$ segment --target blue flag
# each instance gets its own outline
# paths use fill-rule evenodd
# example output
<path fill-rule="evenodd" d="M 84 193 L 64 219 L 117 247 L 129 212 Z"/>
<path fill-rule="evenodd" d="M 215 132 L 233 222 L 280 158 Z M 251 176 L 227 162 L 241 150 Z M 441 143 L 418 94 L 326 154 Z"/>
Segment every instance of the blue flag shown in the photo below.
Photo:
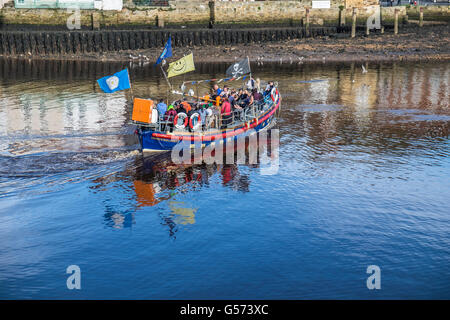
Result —
<path fill-rule="evenodd" d="M 111 76 L 107 76 L 102 78 L 98 80 L 97 81 L 101 89 L 106 93 L 111 93 L 122 90 L 129 89 L 131 88 L 129 75 L 128 70 L 129 69 L 125 69 L 119 72 L 118 72 Z"/>
<path fill-rule="evenodd" d="M 163 51 L 157 60 L 155 64 L 156 65 L 160 64 L 162 61 L 163 60 L 167 58 L 172 56 L 171 38 L 169 35 L 169 38 L 167 42 Z"/>

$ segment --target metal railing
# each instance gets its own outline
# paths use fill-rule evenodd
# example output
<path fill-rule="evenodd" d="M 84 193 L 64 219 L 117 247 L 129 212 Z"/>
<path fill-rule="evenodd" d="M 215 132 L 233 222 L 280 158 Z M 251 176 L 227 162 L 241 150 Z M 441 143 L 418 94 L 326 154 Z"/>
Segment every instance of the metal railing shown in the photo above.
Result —
<path fill-rule="evenodd" d="M 231 120 L 226 126 L 224 123 L 224 117 L 218 112 L 212 114 L 205 119 L 205 125 L 200 126 L 199 130 L 192 130 L 189 125 L 182 129 L 176 128 L 173 123 L 174 119 L 164 120 L 164 115 L 159 115 L 157 123 L 142 123 L 132 122 L 135 124 L 147 128 L 162 132 L 168 131 L 173 132 L 205 132 L 238 126 L 245 123 L 250 122 L 257 118 L 262 114 L 273 106 L 273 103 L 269 96 L 269 99 L 255 103 L 242 109 L 235 109 L 231 114 Z"/>

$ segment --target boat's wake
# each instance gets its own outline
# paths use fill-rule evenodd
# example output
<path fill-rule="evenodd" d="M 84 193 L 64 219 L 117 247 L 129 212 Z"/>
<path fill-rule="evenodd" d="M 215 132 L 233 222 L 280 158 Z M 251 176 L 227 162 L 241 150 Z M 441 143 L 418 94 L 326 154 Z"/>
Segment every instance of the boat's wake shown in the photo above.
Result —
<path fill-rule="evenodd" d="M 15 156 L 5 155 L 0 156 L 0 198 L 16 195 L 37 194 L 48 192 L 56 190 L 69 182 L 74 183 L 91 180 L 109 175 L 122 170 L 125 162 L 139 155 L 139 150 L 106 150 L 91 152 L 54 152 Z"/>

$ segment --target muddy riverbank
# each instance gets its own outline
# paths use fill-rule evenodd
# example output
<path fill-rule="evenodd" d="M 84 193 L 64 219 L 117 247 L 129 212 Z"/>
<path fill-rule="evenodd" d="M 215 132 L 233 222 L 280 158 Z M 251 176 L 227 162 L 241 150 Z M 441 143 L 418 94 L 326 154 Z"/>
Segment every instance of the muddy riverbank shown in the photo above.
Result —
<path fill-rule="evenodd" d="M 272 62 L 289 63 L 300 63 L 324 61 L 333 62 L 368 61 L 407 61 L 450 60 L 450 25 L 440 25 L 426 26 L 422 28 L 411 26 L 401 28 L 399 35 L 394 35 L 393 30 L 388 27 L 383 35 L 376 31 L 368 36 L 365 35 L 362 29 L 353 40 L 347 32 L 336 33 L 323 36 L 319 35 L 275 41 L 256 41 L 252 43 L 242 43 L 218 45 L 191 45 L 179 46 L 175 44 L 173 49 L 174 57 L 179 57 L 188 52 L 192 51 L 195 56 L 195 60 L 199 62 L 231 62 L 248 55 L 254 63 Z M 161 51 L 160 46 L 146 49 L 113 51 L 109 52 L 88 52 L 73 54 L 16 54 L 14 58 L 41 59 L 49 59 L 105 61 L 133 61 L 147 63 L 154 63 Z"/>

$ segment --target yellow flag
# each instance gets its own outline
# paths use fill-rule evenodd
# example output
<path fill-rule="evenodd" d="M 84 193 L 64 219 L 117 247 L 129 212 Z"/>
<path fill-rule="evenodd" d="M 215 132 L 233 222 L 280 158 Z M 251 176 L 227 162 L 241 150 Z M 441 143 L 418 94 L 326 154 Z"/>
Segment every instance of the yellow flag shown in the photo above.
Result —
<path fill-rule="evenodd" d="M 195 68 L 193 59 L 193 55 L 192 53 L 176 61 L 169 64 L 168 74 L 168 78 L 182 74 L 195 70 Z"/>

